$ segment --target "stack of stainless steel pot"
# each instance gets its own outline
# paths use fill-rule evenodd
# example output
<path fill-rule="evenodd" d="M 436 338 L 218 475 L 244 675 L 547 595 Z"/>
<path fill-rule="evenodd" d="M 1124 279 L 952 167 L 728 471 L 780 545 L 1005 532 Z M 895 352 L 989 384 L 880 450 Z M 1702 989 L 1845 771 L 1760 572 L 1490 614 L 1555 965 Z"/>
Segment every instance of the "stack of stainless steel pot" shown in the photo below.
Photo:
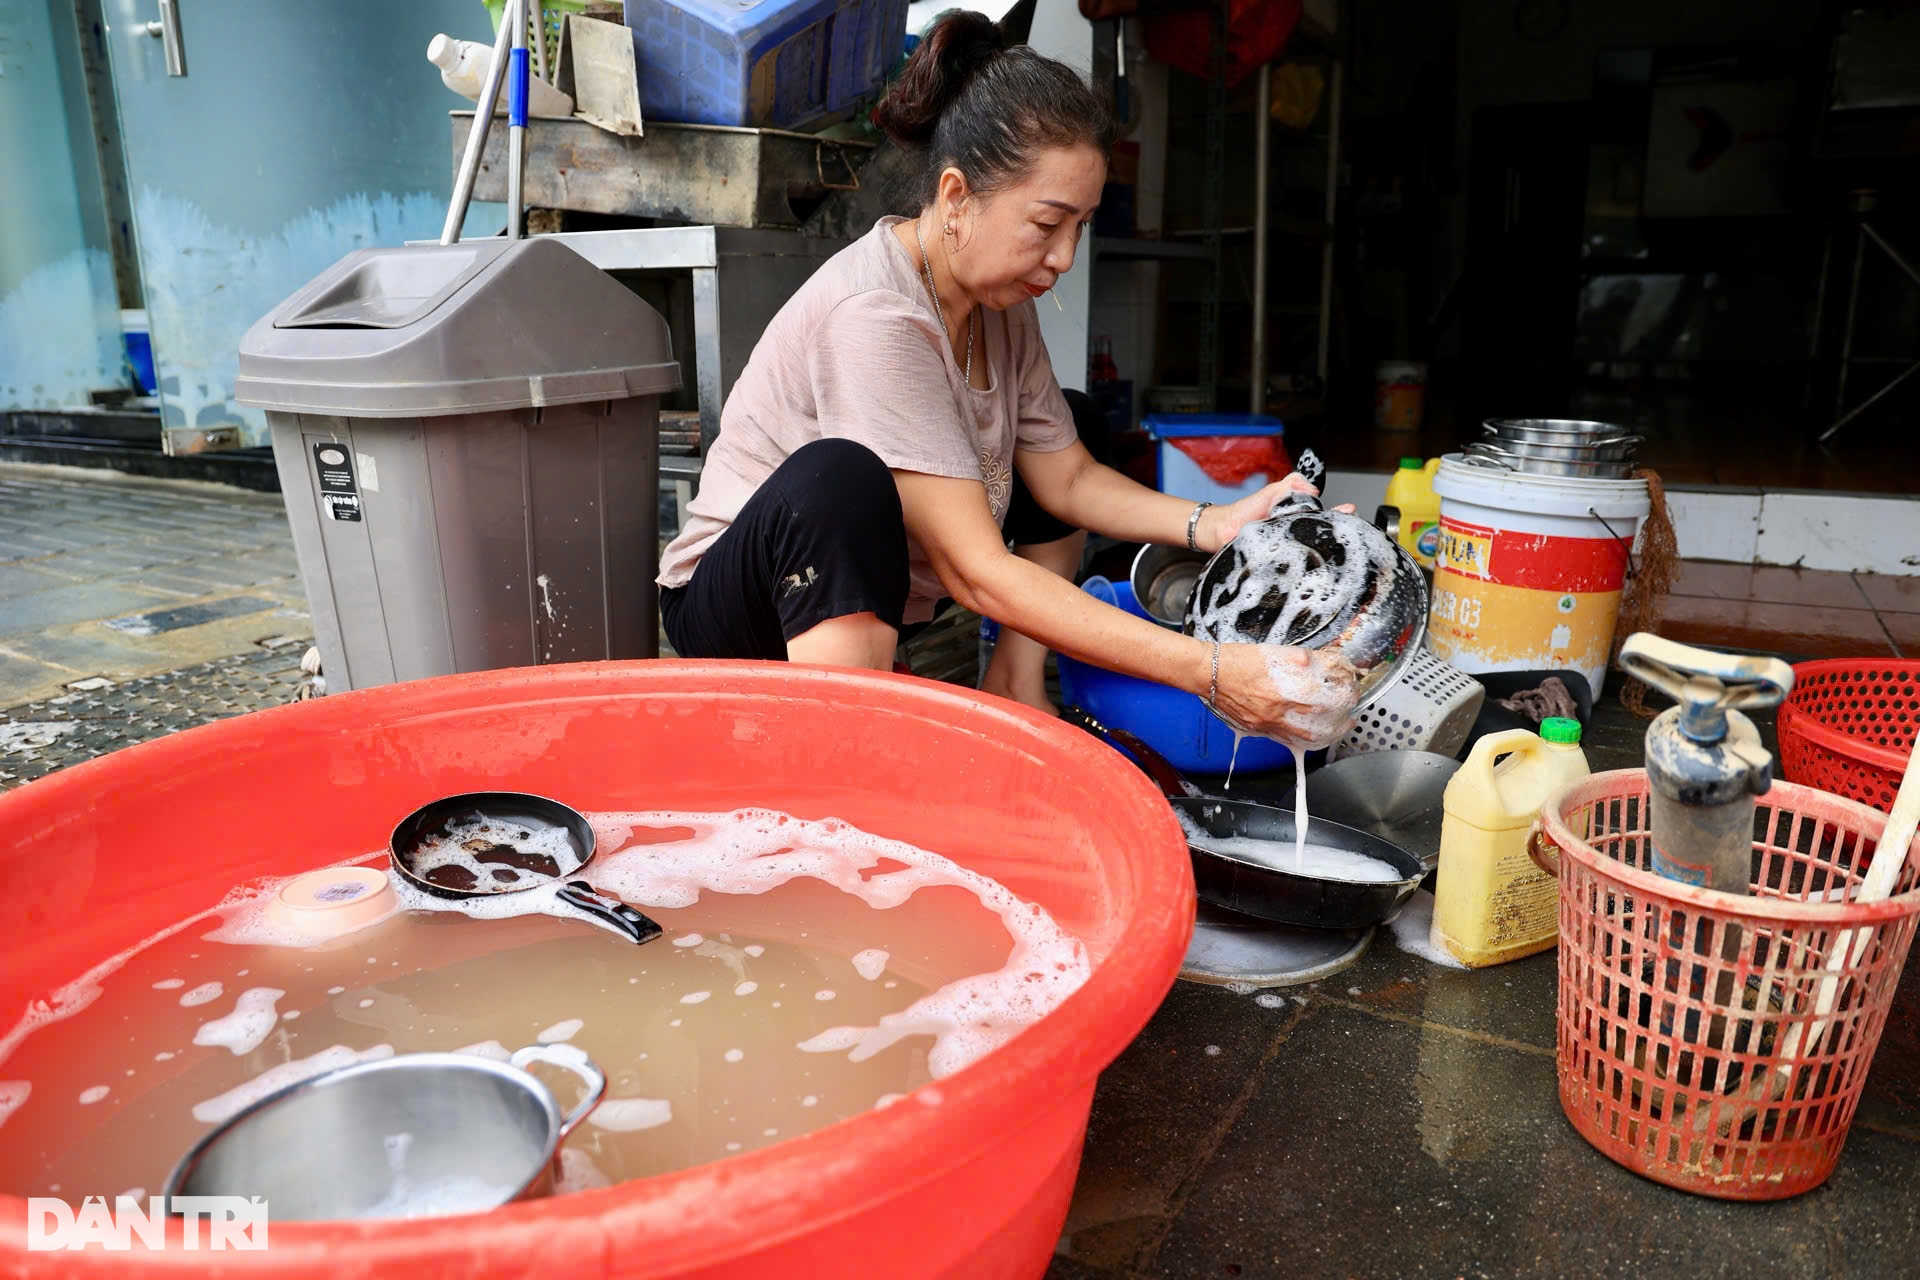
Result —
<path fill-rule="evenodd" d="M 1633 475 L 1634 452 L 1641 439 L 1614 425 L 1601 422 L 1559 419 L 1489 419 L 1483 424 L 1484 440 L 1466 445 L 1466 460 L 1470 463 L 1534 475 L 1599 479 L 1624 479 Z"/>

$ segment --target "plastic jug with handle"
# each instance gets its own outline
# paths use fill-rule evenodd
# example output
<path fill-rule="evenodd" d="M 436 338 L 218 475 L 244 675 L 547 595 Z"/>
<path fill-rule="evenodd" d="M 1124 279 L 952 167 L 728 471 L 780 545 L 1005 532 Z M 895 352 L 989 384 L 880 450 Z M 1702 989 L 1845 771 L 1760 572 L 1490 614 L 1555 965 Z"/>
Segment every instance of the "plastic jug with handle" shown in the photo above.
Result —
<path fill-rule="evenodd" d="M 1398 513 L 1391 530 L 1397 542 L 1412 554 L 1424 570 L 1434 570 L 1439 537 L 1440 497 L 1433 489 L 1433 480 L 1442 459 L 1436 458 L 1426 461 L 1413 457 L 1403 457 L 1388 483 L 1383 503 Z"/>
<path fill-rule="evenodd" d="M 1526 851 L 1530 830 L 1541 808 L 1563 788 L 1591 772 L 1579 744 L 1580 722 L 1562 717 L 1543 720 L 1540 735 L 1522 728 L 1483 736 L 1446 788 L 1431 941 L 1467 966 L 1479 967 L 1521 958 L 1555 946 L 1557 939 L 1558 883 L 1537 868 Z"/>

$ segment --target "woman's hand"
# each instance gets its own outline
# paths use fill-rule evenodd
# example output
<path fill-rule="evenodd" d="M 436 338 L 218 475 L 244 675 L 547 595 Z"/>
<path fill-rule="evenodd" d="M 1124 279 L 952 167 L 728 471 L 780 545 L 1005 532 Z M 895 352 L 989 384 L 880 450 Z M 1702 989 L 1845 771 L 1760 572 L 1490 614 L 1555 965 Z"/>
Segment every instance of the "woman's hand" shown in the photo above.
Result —
<path fill-rule="evenodd" d="M 1223 644 L 1221 650 L 1214 706 L 1218 715 L 1240 732 L 1271 737 L 1302 748 L 1317 749 L 1338 740 L 1346 732 L 1357 695 L 1357 672 L 1345 659 L 1320 651 L 1277 645 Z"/>
<path fill-rule="evenodd" d="M 1216 552 L 1229 543 L 1247 525 L 1268 518 L 1277 502 L 1292 494 L 1319 495 L 1319 490 L 1296 472 L 1232 504 L 1209 507 L 1203 512 L 1196 531 L 1196 543 L 1203 551 Z M 1336 509 L 1352 513 L 1351 503 Z"/>

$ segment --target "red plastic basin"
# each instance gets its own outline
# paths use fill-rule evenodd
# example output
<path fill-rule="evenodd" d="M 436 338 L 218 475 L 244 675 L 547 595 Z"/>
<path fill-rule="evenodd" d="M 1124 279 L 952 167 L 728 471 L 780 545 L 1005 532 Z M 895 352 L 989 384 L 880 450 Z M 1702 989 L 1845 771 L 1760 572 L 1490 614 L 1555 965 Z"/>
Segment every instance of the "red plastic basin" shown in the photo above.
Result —
<path fill-rule="evenodd" d="M 979 1062 L 936 1083 L 938 1104 L 909 1100 L 725 1162 L 465 1218 L 369 1224 L 272 1224 L 266 1252 L 181 1251 L 136 1253 L 26 1253 L 26 1201 L 0 1195 L 0 1274 L 136 1277 L 196 1271 L 294 1276 L 936 1277 L 1040 1276 L 1068 1207 L 1096 1076 L 1140 1029 L 1172 983 L 1191 932 L 1195 897 L 1183 837 L 1163 800 L 1125 759 L 1077 730 L 1006 703 L 916 679 L 772 664 L 644 662 L 514 670 L 388 686 L 241 717 L 105 756 L 0 797 L 0 1015 L 9 1023 L 28 1002 L 255 876 L 296 873 L 383 845 L 396 818 L 436 795 L 501 787 L 551 794 L 584 809 L 776 807 L 804 817 L 834 817 L 939 851 L 1042 905 L 1088 945 L 1091 979 L 1052 1015 Z"/>

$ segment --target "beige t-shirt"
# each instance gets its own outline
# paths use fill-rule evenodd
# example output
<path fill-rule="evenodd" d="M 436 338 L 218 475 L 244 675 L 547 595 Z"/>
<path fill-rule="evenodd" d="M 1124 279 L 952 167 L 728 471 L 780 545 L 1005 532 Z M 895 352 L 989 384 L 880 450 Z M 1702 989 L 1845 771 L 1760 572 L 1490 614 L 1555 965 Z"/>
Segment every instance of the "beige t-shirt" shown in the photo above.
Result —
<path fill-rule="evenodd" d="M 850 439 L 871 449 L 891 469 L 983 482 L 996 521 L 1005 521 L 1015 448 L 1051 453 L 1077 440 L 1069 409 L 1055 380 L 1031 302 L 1002 313 L 981 308 L 974 361 L 986 360 L 988 389 L 969 389 L 934 311 L 917 254 L 902 246 L 891 229 L 902 219 L 890 217 L 821 266 L 771 321 L 724 405 L 719 433 L 704 460 L 698 497 L 689 505 L 685 529 L 663 553 L 659 584 L 670 587 L 688 583 L 701 556 L 773 471 L 800 446 L 820 438 Z M 926 621 L 945 592 L 921 548 L 909 542 L 911 587 L 905 622 Z"/>

